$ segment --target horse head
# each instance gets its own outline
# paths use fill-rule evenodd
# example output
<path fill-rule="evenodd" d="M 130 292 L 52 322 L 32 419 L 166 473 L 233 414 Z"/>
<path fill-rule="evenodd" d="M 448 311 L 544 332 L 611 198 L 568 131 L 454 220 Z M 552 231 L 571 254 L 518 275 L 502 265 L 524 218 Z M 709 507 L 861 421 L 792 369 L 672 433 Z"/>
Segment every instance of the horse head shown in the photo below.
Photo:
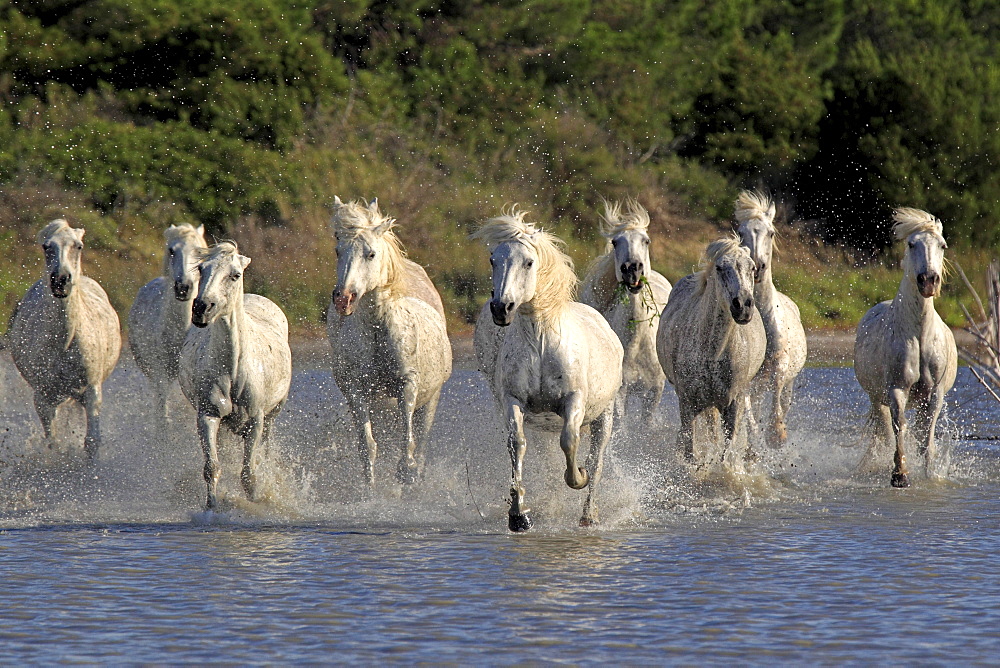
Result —
<path fill-rule="evenodd" d="M 902 264 L 905 277 L 914 282 L 920 295 L 925 298 L 939 297 L 944 273 L 944 253 L 947 245 L 943 235 L 943 226 L 941 221 L 924 211 L 908 208 L 899 208 L 894 211 L 895 224 L 893 228 L 897 239 L 906 239 L 907 244 Z"/>
<path fill-rule="evenodd" d="M 741 244 L 749 250 L 751 258 L 755 264 L 754 280 L 758 283 L 764 280 L 769 269 L 774 247 L 775 229 L 773 222 L 776 211 L 774 203 L 764 194 L 742 190 L 736 202 L 736 216 L 738 223 L 737 231 Z"/>
<path fill-rule="evenodd" d="M 42 247 L 45 258 L 46 272 L 53 297 L 64 299 L 69 297 L 79 277 L 82 276 L 81 261 L 83 246 L 84 228 L 73 229 L 65 220 L 59 219 L 49 223 L 38 233 L 38 240 Z"/>
<path fill-rule="evenodd" d="M 398 241 L 392 231 L 396 219 L 382 215 L 379 211 L 377 200 L 373 199 L 370 203 L 356 202 L 344 203 L 336 196 L 334 206 L 333 228 L 336 240 L 337 268 L 337 284 L 332 295 L 332 300 L 339 315 L 348 316 L 352 314 L 361 298 L 367 293 L 387 285 L 392 279 L 394 265 L 403 254 Z"/>
<path fill-rule="evenodd" d="M 509 240 L 496 245 L 491 254 L 490 261 L 492 269 L 492 296 L 490 302 L 490 307 L 494 323 L 499 326 L 510 325 L 518 308 L 533 299 L 537 288 L 539 259 L 536 251 L 530 244 L 517 240 Z"/>
<path fill-rule="evenodd" d="M 747 324 L 752 318 L 755 306 L 753 296 L 754 277 L 756 268 L 748 249 L 740 245 L 739 237 L 721 239 L 710 244 L 706 252 L 706 263 L 704 271 L 708 272 L 715 285 L 716 295 L 720 303 L 727 304 L 733 318 L 737 324 Z"/>
<path fill-rule="evenodd" d="M 619 202 L 612 203 L 605 200 L 602 218 L 602 233 L 609 241 L 614 258 L 614 265 L 617 281 L 632 293 L 636 294 L 641 291 L 646 271 L 650 266 L 649 250 L 650 238 L 647 232 L 649 221 L 648 213 L 636 200 L 631 199 L 626 202 L 626 210 L 622 213 L 622 206 Z"/>
<path fill-rule="evenodd" d="M 200 275 L 197 294 L 192 305 L 192 324 L 201 328 L 207 327 L 223 314 L 231 313 L 236 306 L 238 300 L 242 300 L 244 289 L 243 275 L 246 268 L 250 263 L 250 258 L 240 255 L 235 242 L 224 241 L 198 253 L 199 262 L 197 268 Z"/>
<path fill-rule="evenodd" d="M 166 244 L 166 249 L 164 273 L 172 279 L 174 295 L 177 300 L 182 302 L 190 300 L 193 296 L 195 283 L 197 279 L 198 252 L 208 247 L 204 237 L 204 226 L 194 227 L 188 224 L 170 226 L 164 233 Z"/>

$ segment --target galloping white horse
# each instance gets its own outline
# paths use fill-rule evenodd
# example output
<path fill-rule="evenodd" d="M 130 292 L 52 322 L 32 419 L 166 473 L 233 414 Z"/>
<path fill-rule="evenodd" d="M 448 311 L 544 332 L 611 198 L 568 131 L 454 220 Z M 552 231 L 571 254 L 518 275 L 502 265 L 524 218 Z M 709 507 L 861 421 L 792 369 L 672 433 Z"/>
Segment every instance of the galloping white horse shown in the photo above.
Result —
<path fill-rule="evenodd" d="M 221 473 L 218 455 L 218 434 L 220 422 L 243 439 L 244 446 L 241 482 L 248 499 L 256 500 L 256 453 L 260 445 L 267 442 L 273 422 L 286 400 L 291 380 L 291 358 L 286 317 L 278 306 L 263 296 L 243 293 L 243 274 L 251 258 L 240 255 L 235 242 L 225 241 L 198 252 L 200 280 L 192 308 L 192 323 L 182 348 L 178 378 L 183 392 L 197 412 L 197 426 L 205 459 L 204 476 L 207 486 L 207 509 L 213 509 L 217 503 L 217 485 Z"/>
<path fill-rule="evenodd" d="M 788 296 L 776 290 L 772 280 L 772 256 L 775 245 L 775 228 L 773 224 L 775 205 L 767 196 L 760 193 L 742 191 L 736 201 L 737 232 L 743 245 L 748 249 L 756 266 L 754 292 L 754 300 L 763 320 L 767 341 L 764 363 L 754 379 L 751 388 L 758 420 L 767 420 L 766 442 L 773 447 L 780 447 L 787 439 L 786 417 L 791 403 L 795 378 L 804 366 L 807 353 L 806 339 L 798 307 Z M 761 405 L 765 395 L 770 395 L 772 401 L 770 411 L 766 412 Z"/>
<path fill-rule="evenodd" d="M 333 377 L 346 399 L 357 429 L 359 452 L 369 486 L 373 486 L 377 444 L 372 434 L 371 411 L 387 398 L 396 398 L 404 428 L 402 454 L 395 477 L 402 483 L 414 483 L 422 467 L 419 460 L 423 458 L 443 384 L 452 372 L 452 353 L 440 297 L 421 266 L 407 259 L 400 243 L 392 229 L 395 219 L 381 215 L 376 201 L 344 203 L 337 196 L 331 225 L 337 241 L 337 282 L 327 314 L 328 335 L 333 351 Z"/>
<path fill-rule="evenodd" d="M 680 424 L 676 442 L 688 461 L 693 461 L 693 420 L 708 409 L 710 425 L 716 434 L 720 411 L 725 439 L 723 455 L 738 438 L 747 406 L 750 383 L 763 363 L 766 346 L 766 336 L 762 320 L 753 300 L 753 276 L 755 267 L 748 250 L 740 245 L 736 235 L 710 243 L 706 250 L 701 271 L 678 280 L 662 313 L 657 338 L 657 353 L 667 378 L 674 386 L 679 400 Z M 746 456 L 753 454 L 748 446 Z"/>
<path fill-rule="evenodd" d="M 121 339 L 119 320 L 104 291 L 97 282 L 83 275 L 81 265 L 84 230 L 71 228 L 64 219 L 49 222 L 37 236 L 45 255 L 46 277 L 33 285 L 18 304 L 11 318 L 8 337 L 14 363 L 34 391 L 34 403 L 47 440 L 52 438 L 52 423 L 57 407 L 70 397 L 85 406 L 87 425 L 84 447 L 89 461 L 94 462 L 100 443 L 99 419 L 102 403 L 102 384 L 114 369 L 120 353 Z"/>
<path fill-rule="evenodd" d="M 907 487 L 909 483 L 903 446 L 907 425 L 904 413 L 910 401 L 916 404 L 915 427 L 921 455 L 925 457 L 925 471 L 929 468 L 934 452 L 935 429 L 945 394 L 954 384 L 957 370 L 957 351 L 953 334 L 934 309 L 933 298 L 939 295 L 944 271 L 944 251 L 946 244 L 942 234 L 943 224 L 928 212 L 910 208 L 895 209 L 893 230 L 897 239 L 906 239 L 907 245 L 902 263 L 904 274 L 895 299 L 878 303 L 868 311 L 858 325 L 855 346 L 855 375 L 872 402 L 867 424 L 877 432 L 866 458 L 874 457 L 876 449 L 888 442 L 895 445 L 894 465 L 891 477 L 892 487 Z"/>
<path fill-rule="evenodd" d="M 146 376 L 154 394 L 156 415 L 163 423 L 167 416 L 167 393 L 171 383 L 177 378 L 180 355 L 191 320 L 191 311 L 197 278 L 198 252 L 206 248 L 203 225 L 196 228 L 188 224 L 170 226 L 164 233 L 166 244 L 163 266 L 163 275 L 150 281 L 139 290 L 129 313 L 129 345 L 137 364 Z"/>
<path fill-rule="evenodd" d="M 656 354 L 656 334 L 660 314 L 669 297 L 671 286 L 667 279 L 652 269 L 649 256 L 650 239 L 648 234 L 649 218 L 645 209 L 636 200 L 628 200 L 624 214 L 621 204 L 605 202 L 605 209 L 601 219 L 601 233 L 608 241 L 606 252 L 596 260 L 583 281 L 580 301 L 597 309 L 608 321 L 624 346 L 623 382 L 617 402 L 615 420 L 621 429 L 624 425 L 624 414 L 629 396 L 640 396 L 642 403 L 642 420 L 647 424 L 661 399 L 665 381 L 665 375 Z"/>
<path fill-rule="evenodd" d="M 509 530 L 523 532 L 532 526 L 524 500 L 522 469 L 526 446 L 524 423 L 544 431 L 561 431 L 561 445 L 566 461 L 565 482 L 574 490 L 590 485 L 580 524 L 586 526 L 599 520 L 593 495 L 602 473 L 604 452 L 613 426 L 614 399 L 621 385 L 623 347 L 605 319 L 594 308 L 571 300 L 576 283 L 571 259 L 560 249 L 558 238 L 524 221 L 525 212 L 513 208 L 506 214 L 490 220 L 472 236 L 483 241 L 491 250 L 493 298 L 480 314 L 475 336 L 476 351 L 506 418 L 509 431 L 508 446 L 512 468 L 511 505 L 509 511 Z M 585 470 L 576 465 L 581 426 L 591 424 L 591 447 Z"/>

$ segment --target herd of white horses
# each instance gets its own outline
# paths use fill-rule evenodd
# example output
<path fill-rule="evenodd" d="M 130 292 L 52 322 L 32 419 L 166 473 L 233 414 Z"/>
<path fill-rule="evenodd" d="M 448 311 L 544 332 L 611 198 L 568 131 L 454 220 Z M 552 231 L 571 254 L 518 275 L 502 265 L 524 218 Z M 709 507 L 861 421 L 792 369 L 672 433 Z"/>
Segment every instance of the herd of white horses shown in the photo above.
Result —
<path fill-rule="evenodd" d="M 806 361 L 806 340 L 797 305 L 773 286 L 774 203 L 762 193 L 743 191 L 736 201 L 736 232 L 707 245 L 700 270 L 672 285 L 651 267 L 648 213 L 635 201 L 605 204 L 600 231 L 609 244 L 583 281 L 578 302 L 575 267 L 558 238 L 529 222 L 516 206 L 487 221 L 471 236 L 487 245 L 492 267 L 492 297 L 479 314 L 474 335 L 475 352 L 507 426 L 511 473 L 509 529 L 519 533 L 532 527 L 521 476 L 527 444 L 525 426 L 559 434 L 566 465 L 564 480 L 572 489 L 588 488 L 580 525 L 599 521 L 594 497 L 614 423 L 623 429 L 631 396 L 639 402 L 641 424 L 648 425 L 669 380 L 678 395 L 680 424 L 676 440 L 681 455 L 695 467 L 755 459 L 757 444 L 783 445 L 794 381 Z M 168 391 L 175 379 L 197 413 L 197 429 L 204 454 L 208 509 L 216 508 L 219 476 L 218 435 L 221 424 L 244 440 L 241 482 L 248 499 L 255 499 L 259 451 L 287 397 L 292 373 L 287 321 L 279 306 L 261 296 L 244 293 L 243 274 L 250 262 L 231 240 L 208 246 L 203 229 L 184 224 L 167 228 L 163 274 L 140 289 L 129 314 L 129 342 L 136 362 L 149 381 L 159 419 L 166 421 Z M 418 480 L 441 391 L 453 368 L 442 300 L 423 268 L 407 258 L 389 217 L 374 202 L 335 199 L 331 226 L 337 250 L 337 279 L 327 316 L 334 377 L 352 415 L 366 483 L 372 487 L 377 449 L 372 423 L 397 410 L 403 432 L 396 478 L 404 485 Z M 945 242 L 940 221 L 924 211 L 902 207 L 894 212 L 894 236 L 906 243 L 901 284 L 895 297 L 872 307 L 857 326 L 854 373 L 871 400 L 869 459 L 888 444 L 895 448 L 891 486 L 908 487 L 904 444 L 907 406 L 914 407 L 919 453 L 931 461 L 937 417 L 956 376 L 957 354 L 954 337 L 933 308 L 942 283 Z M 81 402 L 86 412 L 85 454 L 92 462 L 99 449 L 102 385 L 117 363 L 121 345 L 120 322 L 100 284 L 82 274 L 83 230 L 56 219 L 37 234 L 45 256 L 45 276 L 30 288 L 12 314 L 7 339 L 15 365 L 34 391 L 35 408 L 49 443 L 56 408 L 69 398 Z M 699 418 L 721 458 L 708 462 L 709 447 L 695 452 L 694 427 Z M 591 444 L 585 460 L 577 455 L 582 431 L 588 425 Z"/>

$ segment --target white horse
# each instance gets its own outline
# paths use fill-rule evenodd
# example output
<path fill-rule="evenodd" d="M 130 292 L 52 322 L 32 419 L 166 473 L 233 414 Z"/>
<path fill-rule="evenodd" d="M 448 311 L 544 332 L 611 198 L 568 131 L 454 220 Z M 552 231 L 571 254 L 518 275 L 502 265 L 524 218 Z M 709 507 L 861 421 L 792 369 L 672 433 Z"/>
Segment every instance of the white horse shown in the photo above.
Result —
<path fill-rule="evenodd" d="M 907 245 L 902 263 L 904 274 L 895 299 L 877 304 L 868 311 L 858 325 L 855 346 L 855 375 L 871 401 L 868 425 L 877 432 L 865 459 L 873 458 L 877 449 L 885 443 L 895 444 L 894 466 L 891 476 L 892 487 L 907 487 L 909 483 L 903 445 L 908 425 L 904 413 L 910 401 L 916 405 L 915 426 L 920 454 L 925 457 L 925 470 L 929 467 L 934 453 L 936 424 L 946 392 L 954 385 L 957 369 L 957 351 L 953 334 L 934 309 L 933 298 L 939 295 L 944 271 L 944 251 L 946 247 L 941 222 L 929 213 L 911 208 L 899 208 L 894 213 L 894 232 L 897 239 L 906 240 Z"/>
<path fill-rule="evenodd" d="M 139 290 L 129 313 L 129 345 L 137 364 L 147 378 L 154 395 L 156 415 L 164 424 L 167 416 L 167 393 L 171 383 L 177 378 L 180 355 L 191 320 L 191 310 L 197 276 L 198 253 L 207 247 L 203 225 L 196 228 L 188 224 L 170 226 L 164 233 L 166 244 L 163 266 L 163 275 L 150 281 Z"/>
<path fill-rule="evenodd" d="M 725 440 L 723 454 L 739 439 L 748 403 L 750 383 L 763 363 L 766 346 L 766 335 L 762 321 L 753 299 L 753 279 L 755 266 L 748 250 L 740 245 L 739 238 L 735 236 L 714 241 L 707 247 L 700 272 L 685 277 L 676 283 L 661 317 L 657 338 L 657 353 L 667 378 L 674 386 L 679 399 L 680 427 L 677 437 L 678 446 L 688 461 L 693 461 L 693 420 L 707 410 L 710 427 L 717 434 L 720 411 Z M 752 457 L 752 451 L 748 445 L 745 456 Z"/>
<path fill-rule="evenodd" d="M 601 219 L 601 233 L 608 241 L 606 252 L 596 260 L 583 281 L 580 301 L 597 309 L 608 321 L 624 346 L 623 381 L 617 403 L 615 421 L 621 429 L 624 425 L 624 414 L 630 395 L 641 398 L 643 423 L 648 424 L 664 390 L 665 376 L 656 353 L 656 335 L 660 314 L 670 296 L 671 286 L 667 279 L 652 269 L 649 254 L 650 237 L 647 232 L 650 220 L 646 211 L 636 200 L 628 200 L 624 214 L 621 204 L 605 202 L 605 209 Z"/>
<path fill-rule="evenodd" d="M 339 197 L 335 198 L 332 226 L 337 246 L 337 282 L 327 314 L 328 337 L 333 350 L 333 376 L 348 403 L 357 430 L 358 448 L 369 486 L 373 486 L 377 444 L 372 433 L 372 410 L 388 398 L 396 400 L 403 425 L 402 452 L 395 478 L 403 483 L 414 483 L 421 471 L 427 439 L 432 426 L 442 386 L 452 372 L 452 353 L 440 296 L 422 268 L 406 258 L 402 246 L 392 230 L 395 220 L 380 213 L 376 199 L 367 205 L 362 202 L 343 203 Z"/>
<path fill-rule="evenodd" d="M 561 431 L 561 446 L 566 460 L 565 481 L 573 490 L 590 486 L 580 523 L 583 527 L 599 521 L 594 492 L 602 473 L 604 452 L 613 426 L 614 401 L 621 385 L 623 346 L 605 319 L 592 307 L 570 300 L 577 283 L 570 258 L 560 249 L 558 238 L 524 221 L 525 213 L 512 208 L 507 214 L 492 219 L 471 236 L 483 241 L 491 250 L 493 297 L 477 321 L 475 342 L 478 356 L 505 415 L 509 431 L 508 446 L 512 468 L 511 505 L 509 511 L 509 529 L 516 532 L 525 531 L 532 525 L 524 499 L 522 469 L 526 446 L 524 423 L 543 431 Z M 581 427 L 591 424 L 591 447 L 585 470 L 576 464 Z"/>
<path fill-rule="evenodd" d="M 53 421 L 57 407 L 70 397 L 81 403 L 86 411 L 87 424 L 84 448 L 89 461 L 94 462 L 100 443 L 99 418 L 102 404 L 102 384 L 112 372 L 120 355 L 121 339 L 119 319 L 105 292 L 96 281 L 83 275 L 81 265 L 84 230 L 71 228 L 64 219 L 49 222 L 36 237 L 44 250 L 46 277 L 33 285 L 17 305 L 10 321 L 8 340 L 15 365 L 34 391 L 34 403 L 46 437 L 51 442 Z"/>
<path fill-rule="evenodd" d="M 807 354 L 807 343 L 798 307 L 789 297 L 775 289 L 772 278 L 772 260 L 776 231 L 774 225 L 775 205 L 767 196 L 760 193 L 742 191 L 736 201 L 737 232 L 743 245 L 748 249 L 756 266 L 754 292 L 754 300 L 762 318 L 766 333 L 767 344 L 764 362 L 751 387 L 757 420 L 766 421 L 765 441 L 772 447 L 780 447 L 787 439 L 786 417 L 792 400 L 794 381 L 804 366 Z M 772 398 L 770 410 L 766 411 L 762 406 L 765 396 Z"/>
<path fill-rule="evenodd" d="M 242 438 L 244 445 L 241 483 L 248 498 L 256 500 L 256 456 L 259 445 L 267 442 L 273 422 L 286 400 L 291 380 L 291 358 L 286 317 L 278 306 L 263 296 L 243 293 L 243 274 L 251 258 L 240 255 L 235 242 L 225 241 L 198 253 L 200 278 L 192 309 L 192 322 L 181 352 L 178 380 L 184 394 L 196 410 L 198 431 L 205 458 L 204 476 L 207 486 L 207 509 L 213 509 L 217 503 L 217 487 L 220 474 L 218 451 L 218 434 L 220 422 Z"/>

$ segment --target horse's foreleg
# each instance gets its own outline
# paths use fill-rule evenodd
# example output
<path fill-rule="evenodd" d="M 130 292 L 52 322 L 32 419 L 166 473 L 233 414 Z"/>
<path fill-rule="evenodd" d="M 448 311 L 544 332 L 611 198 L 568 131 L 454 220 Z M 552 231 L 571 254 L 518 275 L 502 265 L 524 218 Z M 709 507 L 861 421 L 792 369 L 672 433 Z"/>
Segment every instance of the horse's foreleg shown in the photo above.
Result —
<path fill-rule="evenodd" d="M 583 399 L 579 392 L 575 392 L 568 395 L 563 403 L 561 416 L 564 422 L 560 440 L 560 444 L 566 459 L 566 470 L 564 476 L 566 484 L 573 489 L 581 489 L 589 483 L 589 475 L 586 469 L 577 467 L 577 454 L 582 423 L 585 409 Z"/>
<path fill-rule="evenodd" d="M 747 395 L 744 402 L 745 406 L 744 412 L 747 429 L 747 445 L 744 457 L 745 461 L 756 461 L 758 457 L 755 447 L 760 441 L 760 426 L 756 418 L 755 412 L 752 408 L 750 397 Z"/>
<path fill-rule="evenodd" d="M 685 459 L 689 463 L 694 463 L 694 450 L 693 423 L 696 413 L 689 401 L 685 400 L 683 397 L 679 397 L 679 413 L 680 425 L 678 430 L 676 439 L 677 447 L 682 453 Z"/>
<path fill-rule="evenodd" d="M 440 397 L 440 390 L 438 390 L 425 405 L 414 413 L 414 428 L 418 441 L 417 452 L 415 456 L 417 465 L 417 477 L 422 477 L 424 473 L 428 447 L 429 435 L 433 425 Z"/>
<path fill-rule="evenodd" d="M 774 401 L 774 423 L 773 427 L 774 441 L 772 444 L 775 447 L 780 447 L 784 445 L 787 440 L 787 426 L 786 421 L 792 398 L 794 381 L 794 378 L 790 379 L 784 378 L 775 386 Z"/>
<path fill-rule="evenodd" d="M 916 413 L 914 427 L 918 441 L 919 454 L 924 457 L 925 475 L 930 476 L 931 467 L 936 455 L 936 444 L 935 439 L 936 425 L 943 405 L 944 393 L 939 387 L 935 387 L 925 401 L 921 402 Z"/>
<path fill-rule="evenodd" d="M 257 464 L 255 460 L 257 449 L 262 440 L 265 424 L 265 417 L 261 414 L 249 419 L 242 432 L 244 444 L 243 461 L 241 472 L 241 483 L 248 500 L 257 501 L 256 494 L 257 483 L 255 471 Z"/>
<path fill-rule="evenodd" d="M 58 402 L 54 402 L 39 392 L 34 392 L 34 404 L 43 429 L 44 438 L 48 441 L 49 448 L 52 446 L 52 424 L 54 420 Z"/>
<path fill-rule="evenodd" d="M 372 434 L 372 429 L 368 399 L 351 393 L 345 393 L 349 409 L 352 414 L 357 436 L 357 446 L 367 482 L 370 488 L 374 488 L 374 464 L 377 454 L 377 444 Z"/>
<path fill-rule="evenodd" d="M 84 450 L 89 463 L 93 463 L 96 459 L 101 440 L 100 431 L 100 413 L 103 401 L 101 384 L 94 384 L 87 387 L 83 394 L 82 401 L 86 413 L 87 421 L 86 435 L 84 442 Z"/>
<path fill-rule="evenodd" d="M 721 418 L 724 440 L 724 446 L 721 459 L 724 463 L 726 455 L 732 444 L 735 438 L 739 424 L 739 420 L 745 411 L 745 407 L 747 402 L 745 398 L 737 397 L 726 406 L 721 412 Z"/>
<path fill-rule="evenodd" d="M 905 411 L 907 396 L 907 392 L 900 388 L 892 388 L 889 393 L 889 409 L 895 441 L 894 465 L 890 483 L 892 487 L 904 488 L 909 486 L 904 448 L 904 441 L 907 428 L 907 422 L 905 416 Z"/>
<path fill-rule="evenodd" d="M 397 481 L 404 484 L 411 484 L 416 482 L 418 469 L 415 457 L 417 442 L 414 431 L 414 414 L 416 405 L 417 389 L 415 378 L 408 378 L 403 381 L 401 396 L 398 404 L 404 427 L 404 439 L 401 458 L 397 467 L 396 476 Z"/>
<path fill-rule="evenodd" d="M 207 487 L 207 496 L 206 509 L 211 510 L 217 506 L 217 489 L 220 472 L 217 443 L 218 432 L 220 419 L 199 412 L 198 419 L 198 431 L 205 459 L 204 472 L 204 477 Z"/>
<path fill-rule="evenodd" d="M 513 532 L 523 532 L 531 528 L 532 522 L 528 514 L 530 510 L 526 507 L 524 499 L 525 491 L 522 482 L 523 462 L 526 450 L 526 441 L 523 425 L 523 408 L 519 402 L 511 396 L 506 399 L 506 417 L 508 425 L 508 449 L 511 461 L 512 472 L 511 479 L 511 505 L 509 511 L 509 529 Z"/>
<path fill-rule="evenodd" d="M 642 402 L 642 412 L 644 425 L 651 428 L 654 415 L 661 402 L 664 389 L 663 383 L 648 389 L 643 393 Z"/>
<path fill-rule="evenodd" d="M 590 480 L 588 493 L 584 506 L 580 522 L 580 526 L 590 526 L 599 522 L 597 504 L 593 500 L 595 490 L 602 476 L 605 450 L 610 439 L 613 426 L 613 407 L 609 406 L 602 415 L 595 419 L 591 424 L 591 447 L 587 462 Z"/>

